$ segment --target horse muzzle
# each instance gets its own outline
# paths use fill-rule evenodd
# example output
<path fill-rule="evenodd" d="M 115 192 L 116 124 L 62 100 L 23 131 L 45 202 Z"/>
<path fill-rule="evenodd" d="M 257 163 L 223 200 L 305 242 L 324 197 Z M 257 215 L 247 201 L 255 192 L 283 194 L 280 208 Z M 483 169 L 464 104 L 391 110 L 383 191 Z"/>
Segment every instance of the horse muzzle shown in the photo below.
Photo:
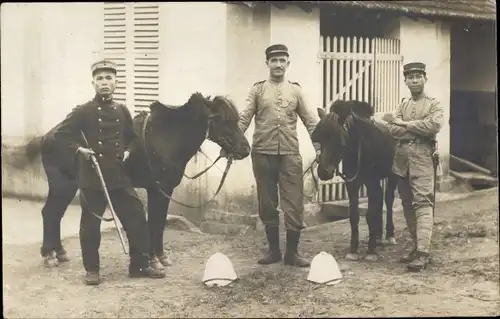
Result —
<path fill-rule="evenodd" d="M 325 166 L 320 164 L 319 164 L 317 169 L 318 175 L 319 178 L 323 181 L 331 180 L 334 176 L 335 169 L 333 166 L 325 168 Z"/>
<path fill-rule="evenodd" d="M 237 148 L 238 149 L 231 151 L 233 152 L 228 152 L 234 160 L 241 160 L 249 156 L 250 152 L 251 149 L 249 145 L 247 145 Z"/>

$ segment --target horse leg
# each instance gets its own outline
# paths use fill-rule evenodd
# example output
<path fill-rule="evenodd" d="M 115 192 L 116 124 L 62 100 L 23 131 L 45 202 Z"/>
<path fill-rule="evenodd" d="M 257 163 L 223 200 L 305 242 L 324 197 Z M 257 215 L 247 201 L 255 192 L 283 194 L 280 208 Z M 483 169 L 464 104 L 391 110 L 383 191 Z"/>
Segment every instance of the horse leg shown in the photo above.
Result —
<path fill-rule="evenodd" d="M 378 178 L 372 177 L 373 178 L 368 178 L 365 184 L 367 188 L 368 198 L 368 207 L 366 215 L 366 219 L 368 226 L 369 230 L 368 253 L 365 260 L 373 261 L 377 261 L 379 257 L 376 252 L 377 240 L 378 237 L 381 237 L 382 222 L 382 218 L 383 203 L 384 199 L 382 187 Z"/>
<path fill-rule="evenodd" d="M 166 224 L 167 212 L 168 214 L 169 199 L 163 196 L 161 193 L 154 189 L 148 189 L 148 224 L 150 236 L 150 250 L 151 266 L 156 269 L 163 269 L 163 266 L 171 266 L 172 263 L 164 252 L 164 246 L 163 237 Z M 173 189 L 165 192 L 170 197 L 173 191 Z"/>
<path fill-rule="evenodd" d="M 61 242 L 61 221 L 69 205 L 75 196 L 78 188 L 76 182 L 67 179 L 54 167 L 44 167 L 49 181 L 49 192 L 45 203 L 42 209 L 43 233 L 43 240 L 41 250 L 41 254 L 44 261 L 44 265 L 49 268 L 57 266 L 59 262 L 67 262 L 70 260 Z"/>
<path fill-rule="evenodd" d="M 388 177 L 385 195 L 385 203 L 387 211 L 386 224 L 386 239 L 390 245 L 395 245 L 396 243 L 395 233 L 395 229 L 393 221 L 393 206 L 395 198 L 395 192 L 397 185 L 397 179 L 395 175 L 391 175 Z"/>
<path fill-rule="evenodd" d="M 358 251 L 359 245 L 359 208 L 358 210 L 359 202 L 359 190 L 361 185 L 356 181 L 354 182 L 346 183 L 348 193 L 349 201 L 349 218 L 351 229 L 350 252 L 346 255 L 345 259 L 348 260 L 355 261 L 359 259 Z"/>

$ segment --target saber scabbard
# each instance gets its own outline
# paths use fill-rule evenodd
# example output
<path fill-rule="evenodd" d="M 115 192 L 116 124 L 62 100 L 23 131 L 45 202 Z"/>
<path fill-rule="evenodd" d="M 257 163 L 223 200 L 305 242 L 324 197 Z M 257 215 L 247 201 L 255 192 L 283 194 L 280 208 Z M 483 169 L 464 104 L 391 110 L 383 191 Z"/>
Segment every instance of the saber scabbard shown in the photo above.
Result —
<path fill-rule="evenodd" d="M 118 233 L 123 250 L 126 255 L 128 254 L 127 246 L 126 246 L 123 234 L 119 225 L 117 221 L 117 216 L 114 210 L 111 199 L 109 195 L 105 181 L 99 164 L 95 155 L 91 155 L 90 158 L 94 166 L 95 170 L 99 177 L 103 191 L 107 201 L 116 229 Z M 84 140 L 88 147 L 87 140 L 83 132 L 81 132 Z"/>

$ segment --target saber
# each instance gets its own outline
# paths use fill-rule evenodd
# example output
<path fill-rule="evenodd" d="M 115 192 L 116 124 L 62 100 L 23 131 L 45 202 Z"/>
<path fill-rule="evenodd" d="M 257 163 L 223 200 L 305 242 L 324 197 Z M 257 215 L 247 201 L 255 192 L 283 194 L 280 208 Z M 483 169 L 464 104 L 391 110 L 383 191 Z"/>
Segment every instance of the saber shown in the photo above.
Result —
<path fill-rule="evenodd" d="M 117 222 L 117 217 L 112 204 L 103 175 L 96 157 L 92 154 L 90 158 L 99 177 L 103 191 L 105 195 L 116 229 L 118 233 L 123 250 L 126 256 L 128 253 L 127 248 L 124 239 L 123 235 L 119 226 Z M 81 132 L 84 140 L 88 147 L 88 142 L 82 130 Z"/>
<path fill-rule="evenodd" d="M 437 149 L 437 147 L 436 146 L 432 156 L 434 172 L 434 178 L 433 193 L 434 191 L 433 198 L 433 218 L 434 220 L 436 202 L 437 182 L 437 177 L 442 175 L 441 166 L 439 157 L 439 153 Z"/>

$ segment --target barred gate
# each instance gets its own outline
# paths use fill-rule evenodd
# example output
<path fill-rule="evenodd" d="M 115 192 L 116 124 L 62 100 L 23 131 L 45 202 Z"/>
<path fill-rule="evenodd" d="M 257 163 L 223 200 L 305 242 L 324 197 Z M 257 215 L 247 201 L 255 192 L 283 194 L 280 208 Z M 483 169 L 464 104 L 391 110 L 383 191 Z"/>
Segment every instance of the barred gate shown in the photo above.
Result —
<path fill-rule="evenodd" d="M 379 38 L 321 37 L 319 57 L 322 61 L 323 70 L 322 75 L 323 107 L 327 108 L 331 101 L 339 99 L 364 101 L 374 106 L 376 113 L 391 112 L 397 107 L 399 100 L 399 90 L 401 78 L 402 57 L 400 53 L 400 43 L 399 39 Z M 318 202 L 330 202 L 348 199 L 345 183 L 340 177 L 336 176 L 331 181 L 320 181 L 317 197 Z M 366 189 L 364 185 L 360 190 L 360 197 L 366 197 Z M 386 181 L 382 183 L 385 190 Z M 339 166 L 340 171 L 342 167 L 342 161 Z"/>
<path fill-rule="evenodd" d="M 159 3 L 136 2 L 132 3 L 114 2 L 104 2 L 104 57 L 117 62 L 118 66 L 118 84 L 114 96 L 116 100 L 128 106 L 133 114 L 145 110 L 154 100 L 158 100 L 159 93 Z"/>

